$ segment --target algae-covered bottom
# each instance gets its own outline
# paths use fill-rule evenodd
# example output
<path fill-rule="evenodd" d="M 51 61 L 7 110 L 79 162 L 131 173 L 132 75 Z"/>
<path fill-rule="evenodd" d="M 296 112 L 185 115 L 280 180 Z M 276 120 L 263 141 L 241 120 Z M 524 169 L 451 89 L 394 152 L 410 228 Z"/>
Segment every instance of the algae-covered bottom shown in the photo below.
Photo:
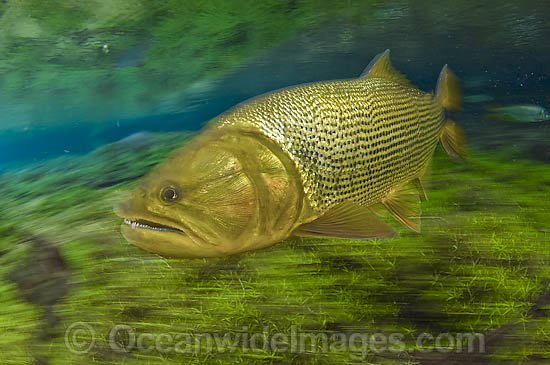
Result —
<path fill-rule="evenodd" d="M 550 170 L 546 164 L 517 160 L 509 162 L 510 154 L 490 155 L 473 151 L 468 164 L 454 164 L 440 149 L 436 150 L 427 202 L 423 202 L 422 234 L 401 229 L 399 238 L 384 240 L 291 239 L 269 249 L 222 258 L 191 260 L 166 260 L 126 243 L 119 233 L 120 221 L 111 210 L 119 195 L 186 138 L 179 134 L 149 135 L 138 143 L 132 140 L 105 146 L 85 156 L 60 158 L 41 165 L 4 173 L 0 178 L 0 203 L 4 212 L 0 221 L 0 289 L 2 301 L 0 308 L 0 351 L 3 362 L 17 364 L 38 361 L 56 363 L 164 363 L 351 363 L 366 360 L 373 363 L 407 363 L 542 361 L 550 359 L 550 324 L 546 310 L 550 304 L 550 233 L 549 224 Z M 290 341 L 293 333 L 308 333 L 318 341 L 301 348 L 263 346 L 261 339 L 255 349 L 230 340 L 239 336 L 259 334 Z M 355 333 L 382 336 L 401 335 L 402 346 L 379 351 L 357 336 L 355 345 L 323 347 L 323 338 L 338 334 L 348 339 Z M 448 340 L 462 333 L 478 333 L 484 336 L 484 351 L 458 351 L 464 344 Z M 137 344 L 127 352 L 118 350 L 132 342 L 132 335 L 111 332 L 116 325 L 130 326 L 136 338 L 146 333 L 141 352 Z M 439 342 L 414 342 L 423 332 L 436 336 L 447 333 Z M 227 337 L 222 341 L 205 341 L 208 333 Z M 86 323 L 79 333 L 65 333 L 79 322 Z M 154 343 L 163 334 L 161 348 Z"/>

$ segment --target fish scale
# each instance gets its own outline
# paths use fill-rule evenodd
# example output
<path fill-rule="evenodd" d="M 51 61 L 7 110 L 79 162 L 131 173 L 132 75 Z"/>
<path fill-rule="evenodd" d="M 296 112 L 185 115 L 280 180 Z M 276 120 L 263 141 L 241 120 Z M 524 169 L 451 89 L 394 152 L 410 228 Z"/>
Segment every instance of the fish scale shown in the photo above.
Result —
<path fill-rule="evenodd" d="M 220 128 L 233 127 L 255 129 L 278 144 L 294 162 L 301 178 L 305 193 L 313 209 L 319 212 L 325 211 L 342 202 L 349 200 L 363 206 L 369 206 L 379 202 L 394 188 L 420 176 L 424 171 L 438 140 L 445 118 L 443 107 L 429 94 L 391 80 L 380 78 L 359 78 L 355 79 L 313 83 L 285 89 L 259 97 L 245 104 L 240 105 L 220 116 Z"/>

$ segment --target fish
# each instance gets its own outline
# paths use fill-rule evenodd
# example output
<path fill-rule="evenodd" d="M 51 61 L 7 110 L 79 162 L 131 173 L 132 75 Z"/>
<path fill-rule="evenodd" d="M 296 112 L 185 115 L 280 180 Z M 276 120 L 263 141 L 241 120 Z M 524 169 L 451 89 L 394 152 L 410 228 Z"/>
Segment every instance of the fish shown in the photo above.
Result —
<path fill-rule="evenodd" d="M 486 108 L 490 112 L 489 116 L 495 119 L 514 122 L 541 122 L 550 120 L 550 111 L 542 106 L 534 105 L 523 105 L 514 105 Z"/>
<path fill-rule="evenodd" d="M 469 103 L 479 103 L 490 102 L 494 100 L 494 99 L 495 98 L 490 95 L 484 94 L 475 94 L 471 95 L 468 95 L 464 97 L 464 102 Z"/>
<path fill-rule="evenodd" d="M 448 113 L 461 107 L 460 81 L 445 64 L 440 74 L 435 92 L 426 93 L 416 88 L 390 64 L 390 51 L 386 50 L 375 57 L 359 78 L 310 83 L 289 87 L 261 95 L 239 104 L 211 120 L 199 134 L 160 163 L 135 187 L 126 193 L 115 208 L 115 213 L 122 218 L 121 231 L 126 240 L 148 251 L 165 257 L 200 258 L 225 256 L 269 247 L 290 237 L 331 237 L 347 239 L 393 238 L 397 231 L 382 218 L 386 211 L 411 230 L 420 232 L 420 200 L 426 198 L 425 189 L 434 150 L 439 141 L 450 155 L 459 160 L 466 160 L 465 135 L 461 128 L 448 117 Z"/>

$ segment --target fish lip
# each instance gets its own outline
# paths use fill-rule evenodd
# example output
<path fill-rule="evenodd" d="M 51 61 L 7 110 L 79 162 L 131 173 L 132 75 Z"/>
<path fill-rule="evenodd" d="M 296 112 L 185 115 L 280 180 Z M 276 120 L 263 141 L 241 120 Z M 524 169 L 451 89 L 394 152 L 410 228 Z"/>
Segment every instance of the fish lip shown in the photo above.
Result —
<path fill-rule="evenodd" d="M 185 230 L 179 229 L 172 226 L 167 225 L 153 222 L 153 221 L 141 218 L 128 218 L 119 215 L 123 220 L 122 227 L 127 227 L 127 228 L 136 230 L 136 232 L 145 231 L 160 233 L 176 234 L 187 237 L 192 242 L 197 246 L 201 247 L 209 242 L 199 238 L 193 231 L 185 227 Z M 153 229 L 156 227 L 149 225 L 151 224 L 157 225 L 159 229 Z M 140 226 L 136 223 L 141 222 Z M 136 224 L 132 225 L 134 221 Z"/>
<path fill-rule="evenodd" d="M 171 226 L 159 223 L 148 220 L 137 218 L 129 219 L 131 218 L 124 218 L 123 224 L 129 226 L 134 229 L 142 229 L 155 231 L 162 232 L 169 232 L 187 235 L 185 231 Z"/>
<path fill-rule="evenodd" d="M 199 235 L 193 230 L 186 225 L 185 225 L 180 229 L 173 226 L 161 223 L 157 223 L 149 218 L 152 215 L 148 214 L 146 218 L 150 219 L 143 218 L 143 214 L 133 214 L 132 209 L 128 209 L 127 205 L 120 204 L 114 205 L 114 213 L 119 217 L 123 219 L 120 229 L 125 228 L 139 232 L 148 232 L 160 234 L 176 234 L 188 238 L 194 244 L 199 247 L 208 246 L 217 246 Z M 169 229 L 147 229 L 147 227 L 137 226 L 138 225 L 132 226 L 132 222 L 137 222 L 139 221 L 151 223 L 155 225 L 168 228 Z M 180 227 L 183 222 L 179 222 Z M 150 225 L 145 224 L 146 226 Z"/>

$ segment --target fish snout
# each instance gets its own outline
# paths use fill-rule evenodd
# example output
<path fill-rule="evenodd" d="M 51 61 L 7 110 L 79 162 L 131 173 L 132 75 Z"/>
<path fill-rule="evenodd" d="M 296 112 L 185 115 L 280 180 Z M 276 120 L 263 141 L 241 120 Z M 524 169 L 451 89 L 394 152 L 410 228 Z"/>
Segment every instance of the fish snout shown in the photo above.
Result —
<path fill-rule="evenodd" d="M 144 200 L 145 194 L 144 190 L 139 192 L 132 190 L 132 191 L 121 193 L 117 200 L 119 200 L 114 205 L 113 210 L 116 215 L 122 218 L 128 218 L 132 213 L 136 211 L 136 202 Z"/>
<path fill-rule="evenodd" d="M 113 210 L 116 215 L 122 218 L 124 218 L 128 216 L 127 214 L 130 209 L 129 210 L 128 202 L 119 202 L 114 205 Z"/>

